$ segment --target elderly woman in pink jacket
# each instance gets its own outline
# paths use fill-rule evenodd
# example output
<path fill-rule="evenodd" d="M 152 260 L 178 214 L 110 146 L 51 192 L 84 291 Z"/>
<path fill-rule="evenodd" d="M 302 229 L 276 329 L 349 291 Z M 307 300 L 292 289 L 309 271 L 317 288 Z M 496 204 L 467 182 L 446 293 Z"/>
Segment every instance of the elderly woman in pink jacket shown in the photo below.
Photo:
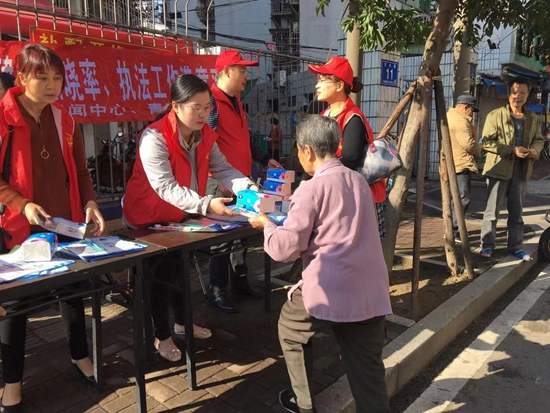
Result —
<path fill-rule="evenodd" d="M 301 121 L 297 128 L 298 157 L 306 173 L 314 177 L 294 191 L 287 219 L 282 226 L 276 226 L 265 214 L 249 220 L 254 228 L 264 228 L 264 249 L 274 260 L 285 262 L 303 258 L 302 280 L 288 291 L 288 300 L 282 308 L 278 325 L 280 341 L 292 384 L 292 390 L 283 390 L 279 397 L 281 405 L 289 412 L 315 412 L 311 372 L 312 362 L 311 340 L 315 333 L 327 325 L 331 327 L 342 352 L 342 358 L 356 403 L 357 413 L 390 413 L 385 379 L 385 370 L 381 355 L 385 339 L 384 327 L 385 316 L 392 313 L 389 295 L 389 281 L 378 231 L 378 224 L 373 196 L 366 180 L 362 175 L 344 166 L 336 157 L 340 136 L 339 124 L 333 119 L 313 114 Z"/>

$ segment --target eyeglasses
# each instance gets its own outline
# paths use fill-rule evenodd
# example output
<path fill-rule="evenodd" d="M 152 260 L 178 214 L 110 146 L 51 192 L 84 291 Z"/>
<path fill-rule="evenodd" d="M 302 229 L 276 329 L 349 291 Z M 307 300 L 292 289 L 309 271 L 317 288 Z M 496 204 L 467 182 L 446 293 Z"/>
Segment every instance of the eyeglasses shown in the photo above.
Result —
<path fill-rule="evenodd" d="M 231 69 L 239 71 L 242 75 L 243 74 L 247 73 L 247 70 L 241 67 L 236 66 L 232 66 Z"/>
<path fill-rule="evenodd" d="M 204 112 L 206 113 L 210 113 L 213 109 L 213 105 L 209 105 L 206 107 L 195 106 L 187 105 L 180 105 L 187 108 L 198 114 L 200 114 Z"/>
<path fill-rule="evenodd" d="M 338 81 L 336 81 L 330 76 L 317 75 L 317 82 L 320 83 L 326 84 L 329 83 L 338 83 Z"/>

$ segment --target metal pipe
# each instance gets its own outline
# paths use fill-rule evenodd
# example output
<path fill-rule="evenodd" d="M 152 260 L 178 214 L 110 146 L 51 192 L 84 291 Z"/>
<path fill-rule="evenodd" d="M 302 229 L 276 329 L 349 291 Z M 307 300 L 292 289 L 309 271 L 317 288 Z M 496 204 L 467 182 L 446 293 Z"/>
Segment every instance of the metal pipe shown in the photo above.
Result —
<path fill-rule="evenodd" d="M 179 0 L 175 0 L 174 7 L 174 32 L 177 36 L 178 32 L 177 15 L 178 11 L 177 7 L 178 3 Z"/>
<path fill-rule="evenodd" d="M 186 1 L 185 10 L 185 22 L 186 26 L 185 31 L 185 36 L 188 37 L 188 7 L 190 0 L 188 0 Z M 177 2 L 179 0 L 176 0 L 176 4 Z"/>
<path fill-rule="evenodd" d="M 18 40 L 20 41 L 22 40 L 21 31 L 20 17 L 19 13 L 19 9 L 20 8 L 16 7 L 16 16 L 17 24 L 18 36 Z M 19 6 L 19 0 L 16 0 L 16 6 Z"/>
<path fill-rule="evenodd" d="M 130 0 L 128 0 L 126 1 L 127 13 L 127 19 L 126 23 L 127 25 L 131 25 L 130 5 Z"/>
<path fill-rule="evenodd" d="M 151 28 L 154 29 L 156 28 L 155 17 L 155 5 L 154 1 L 156 0 L 151 0 Z M 153 34 L 153 46 L 156 47 L 156 36 L 157 35 Z"/>
<path fill-rule="evenodd" d="M 206 19 L 207 17 L 206 34 L 206 39 L 208 42 L 209 38 L 209 20 L 210 10 L 214 0 L 210 0 L 209 6 L 208 6 L 207 10 L 207 14 Z"/>

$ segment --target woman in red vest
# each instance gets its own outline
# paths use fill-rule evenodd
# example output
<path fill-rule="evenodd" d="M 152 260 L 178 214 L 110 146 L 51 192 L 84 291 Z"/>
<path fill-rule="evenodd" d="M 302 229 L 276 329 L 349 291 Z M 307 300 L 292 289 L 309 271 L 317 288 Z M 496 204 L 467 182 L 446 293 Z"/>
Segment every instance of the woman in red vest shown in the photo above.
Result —
<path fill-rule="evenodd" d="M 363 85 L 354 75 L 348 60 L 340 57 L 333 57 L 325 65 L 309 65 L 309 70 L 313 73 L 317 74 L 316 95 L 317 100 L 327 102 L 330 106 L 320 114 L 331 117 L 338 121 L 342 135 L 337 154 L 343 164 L 352 170 L 358 170 L 363 167 L 367 144 L 373 140 L 373 132 L 363 113 L 353 102 L 349 97 L 351 92 L 356 93 L 362 91 Z M 384 209 L 386 197 L 386 186 L 385 181 L 379 181 L 371 186 L 377 209 L 380 237 L 383 238 L 385 234 Z"/>
<path fill-rule="evenodd" d="M 123 203 L 124 220 L 132 227 L 143 228 L 163 222 L 181 222 L 191 214 L 205 215 L 209 213 L 221 215 L 237 215 L 224 205 L 233 198 L 215 198 L 205 195 L 209 171 L 220 182 L 234 192 L 252 187 L 253 182 L 231 166 L 220 151 L 216 142 L 218 136 L 206 123 L 211 107 L 210 100 L 211 92 L 207 84 L 196 75 L 180 75 L 172 84 L 170 102 L 157 117 L 157 121 L 148 126 L 140 137 L 134 171 L 128 183 Z M 172 340 L 168 319 L 170 296 L 171 291 L 158 283 L 152 283 L 151 291 L 152 315 L 154 325 L 155 345 L 162 357 L 170 361 L 181 360 L 181 352 Z M 171 279 L 178 274 L 177 257 L 166 257 L 156 269 L 156 276 Z M 180 312 L 175 307 L 176 331 L 182 328 L 183 320 L 181 294 L 173 293 L 172 301 L 181 305 Z M 194 325 L 194 337 L 205 338 L 211 333 Z"/>
<path fill-rule="evenodd" d="M 22 48 L 18 57 L 17 87 L 11 88 L 0 102 L 0 137 L 1 141 L 0 164 L 3 170 L 7 166 L 6 157 L 10 160 L 8 180 L 0 179 L 0 201 L 6 208 L 0 218 L 0 226 L 4 253 L 23 242 L 31 233 L 44 231 L 39 225 L 53 216 L 63 217 L 78 222 L 94 222 L 94 235 L 99 236 L 103 232 L 105 224 L 96 202 L 92 184 L 87 167 L 82 137 L 78 126 L 70 115 L 55 103 L 62 92 L 65 84 L 65 70 L 61 58 L 52 50 L 39 44 L 31 44 Z M 26 315 L 0 321 L 0 338 L 5 386 L 2 401 L 2 411 L 9 413 L 18 412 L 21 407 L 21 389 L 25 352 Z M 72 362 L 79 373 L 83 375 L 91 382 L 95 382 L 93 375 L 93 365 L 88 356 L 83 300 L 79 298 L 60 303 L 61 314 L 68 338 Z"/>

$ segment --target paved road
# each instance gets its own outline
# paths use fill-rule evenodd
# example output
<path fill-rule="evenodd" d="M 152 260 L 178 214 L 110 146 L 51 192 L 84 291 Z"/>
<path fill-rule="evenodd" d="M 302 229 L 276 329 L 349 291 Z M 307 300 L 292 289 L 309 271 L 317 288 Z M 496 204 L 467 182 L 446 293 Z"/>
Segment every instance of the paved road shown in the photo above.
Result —
<path fill-rule="evenodd" d="M 524 206 L 524 212 L 523 216 L 526 225 L 537 225 L 544 229 L 548 226 L 544 218 L 546 212 L 550 207 L 550 179 L 541 179 L 541 180 L 529 182 Z M 482 220 L 484 211 L 486 204 L 486 187 L 483 181 L 473 182 L 471 196 L 471 201 L 467 217 Z M 439 185 L 434 185 L 433 189 L 426 189 L 424 196 L 424 203 L 430 207 L 441 210 L 441 193 L 439 189 Z M 501 212 L 499 223 L 499 227 L 506 227 L 506 220 L 507 218 L 506 205 Z M 412 202 L 416 200 L 414 195 L 407 198 Z"/>
<path fill-rule="evenodd" d="M 548 413 L 550 409 L 549 395 L 550 389 L 550 267 L 538 266 L 537 274 L 528 275 L 521 292 L 503 309 L 496 308 L 497 315 L 477 337 L 472 337 L 473 341 L 451 359 L 431 382 L 420 396 L 403 407 L 394 402 L 394 412 L 417 413 L 455 412 L 464 413 L 524 413 Z M 447 357 L 445 354 L 440 358 L 439 363 Z M 403 394 L 397 397 L 407 398 Z M 468 327 L 475 330 L 475 325 Z"/>

